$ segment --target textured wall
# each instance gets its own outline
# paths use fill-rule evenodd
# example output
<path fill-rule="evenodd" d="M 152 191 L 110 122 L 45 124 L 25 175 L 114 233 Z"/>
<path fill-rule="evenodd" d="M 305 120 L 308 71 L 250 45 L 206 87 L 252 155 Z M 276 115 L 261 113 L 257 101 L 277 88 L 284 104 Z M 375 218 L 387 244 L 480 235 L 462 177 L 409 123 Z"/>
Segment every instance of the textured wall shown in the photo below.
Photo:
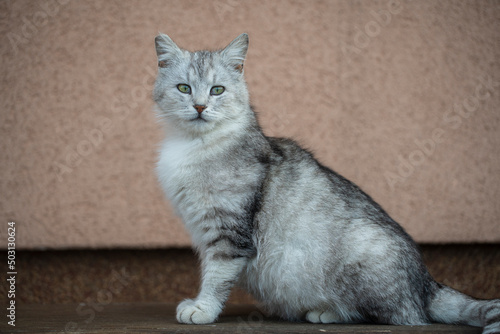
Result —
<path fill-rule="evenodd" d="M 154 176 L 155 151 L 162 134 L 152 112 L 151 89 L 156 70 L 156 59 L 153 40 L 158 31 L 168 33 L 179 45 L 191 49 L 223 47 L 243 31 L 250 34 L 250 48 L 245 68 L 251 96 L 267 135 L 292 136 L 316 152 L 320 160 L 361 186 L 420 242 L 500 242 L 500 207 L 497 202 L 500 194 L 500 2 L 496 1 L 267 1 L 72 1 L 43 0 L 0 2 L 1 109 L 0 114 L 0 245 L 4 245 L 7 220 L 17 221 L 17 247 L 24 248 L 188 246 L 190 238 L 165 202 Z"/>

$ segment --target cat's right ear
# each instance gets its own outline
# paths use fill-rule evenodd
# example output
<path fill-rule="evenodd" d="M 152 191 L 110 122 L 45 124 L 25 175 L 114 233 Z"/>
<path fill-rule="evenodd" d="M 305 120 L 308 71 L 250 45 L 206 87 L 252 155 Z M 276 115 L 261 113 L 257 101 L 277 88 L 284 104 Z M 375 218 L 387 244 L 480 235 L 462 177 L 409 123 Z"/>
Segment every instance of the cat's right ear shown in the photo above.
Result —
<path fill-rule="evenodd" d="M 157 52 L 158 64 L 159 67 L 167 67 L 174 60 L 172 59 L 178 58 L 182 56 L 182 51 L 172 40 L 168 35 L 162 34 L 161 33 L 155 38 L 156 52 Z"/>
<path fill-rule="evenodd" d="M 223 55 L 238 72 L 243 73 L 243 67 L 247 52 L 248 48 L 249 40 L 247 33 L 243 33 L 233 40 L 227 47 L 222 50 Z"/>

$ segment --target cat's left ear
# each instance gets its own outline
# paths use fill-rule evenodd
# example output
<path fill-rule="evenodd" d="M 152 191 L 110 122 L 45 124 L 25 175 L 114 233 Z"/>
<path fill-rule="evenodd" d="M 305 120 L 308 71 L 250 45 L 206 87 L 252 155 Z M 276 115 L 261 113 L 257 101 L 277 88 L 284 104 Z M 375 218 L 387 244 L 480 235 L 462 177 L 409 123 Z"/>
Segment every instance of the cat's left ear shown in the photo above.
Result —
<path fill-rule="evenodd" d="M 233 66 L 239 73 L 243 72 L 243 67 L 247 52 L 248 48 L 249 40 L 247 33 L 243 33 L 233 40 L 227 47 L 222 50 L 223 57 L 227 59 L 231 66 Z"/>
<path fill-rule="evenodd" d="M 178 58 L 182 56 L 182 51 L 172 40 L 168 35 L 162 34 L 160 33 L 155 39 L 155 44 L 157 53 L 158 61 L 158 67 L 168 67 L 169 63 Z"/>

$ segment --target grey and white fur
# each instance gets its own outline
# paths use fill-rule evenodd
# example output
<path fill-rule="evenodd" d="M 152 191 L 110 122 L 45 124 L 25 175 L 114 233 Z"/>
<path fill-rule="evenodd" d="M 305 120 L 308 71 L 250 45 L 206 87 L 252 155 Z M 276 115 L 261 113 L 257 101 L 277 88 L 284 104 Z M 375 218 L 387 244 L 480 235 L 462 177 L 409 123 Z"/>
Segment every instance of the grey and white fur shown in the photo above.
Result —
<path fill-rule="evenodd" d="M 166 35 L 160 33 L 155 40 L 159 67 L 153 95 L 158 115 L 165 127 L 166 137 L 160 149 L 157 173 L 163 189 L 190 232 L 193 244 L 201 260 L 202 272 L 201 290 L 195 299 L 185 300 L 177 306 L 177 321 L 188 324 L 204 324 L 216 321 L 234 285 L 244 286 L 271 314 L 293 321 L 304 320 L 314 323 L 348 323 L 369 322 L 399 325 L 421 325 L 437 322 L 485 327 L 482 333 L 500 333 L 500 300 L 477 300 L 434 281 L 424 265 L 416 245 L 410 236 L 376 203 L 356 185 L 318 162 L 313 155 L 292 140 L 265 136 L 250 105 L 243 68 L 248 46 L 248 36 L 243 33 L 222 50 L 189 52 L 180 48 Z"/>

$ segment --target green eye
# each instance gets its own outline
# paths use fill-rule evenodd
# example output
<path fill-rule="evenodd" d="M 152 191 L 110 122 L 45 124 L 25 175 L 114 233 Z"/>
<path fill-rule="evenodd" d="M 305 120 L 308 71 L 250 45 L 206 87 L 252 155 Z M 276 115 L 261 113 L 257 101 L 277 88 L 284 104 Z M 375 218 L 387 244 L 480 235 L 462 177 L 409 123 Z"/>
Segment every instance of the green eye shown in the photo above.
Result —
<path fill-rule="evenodd" d="M 215 86 L 211 88 L 210 95 L 218 95 L 222 94 L 225 90 L 226 89 L 222 86 Z"/>
<path fill-rule="evenodd" d="M 186 94 L 191 94 L 191 87 L 188 85 L 184 84 L 180 84 L 178 85 L 177 86 L 178 90 L 183 93 Z"/>

